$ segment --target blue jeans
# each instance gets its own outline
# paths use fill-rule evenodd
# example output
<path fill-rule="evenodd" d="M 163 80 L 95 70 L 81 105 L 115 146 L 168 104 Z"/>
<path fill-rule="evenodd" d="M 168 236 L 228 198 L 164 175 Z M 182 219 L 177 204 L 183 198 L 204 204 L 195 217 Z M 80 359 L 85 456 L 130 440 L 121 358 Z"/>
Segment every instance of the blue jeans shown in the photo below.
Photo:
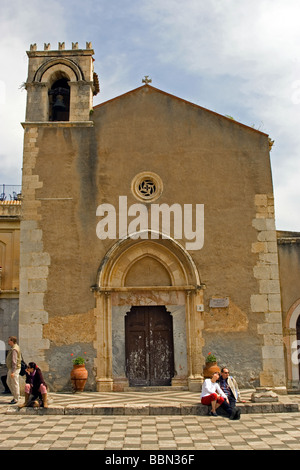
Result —
<path fill-rule="evenodd" d="M 228 398 L 229 400 L 229 405 L 226 400 L 224 401 L 220 407 L 221 408 L 226 411 L 226 412 L 229 416 L 230 417 L 235 407 L 236 403 L 236 401 L 234 397 L 229 396 Z"/>

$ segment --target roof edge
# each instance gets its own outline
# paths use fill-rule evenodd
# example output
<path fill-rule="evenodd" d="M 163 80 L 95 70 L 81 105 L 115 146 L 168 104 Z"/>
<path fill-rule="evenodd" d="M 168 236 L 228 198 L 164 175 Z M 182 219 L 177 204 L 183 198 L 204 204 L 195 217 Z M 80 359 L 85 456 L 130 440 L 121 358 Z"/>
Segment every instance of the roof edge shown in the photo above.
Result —
<path fill-rule="evenodd" d="M 226 120 L 250 130 L 265 136 L 269 137 L 269 134 L 266 133 L 247 125 L 240 122 L 236 120 L 201 106 L 172 94 L 159 89 L 148 84 L 145 84 L 141 86 L 129 91 L 124 93 L 104 102 L 94 106 L 94 109 L 99 108 L 122 97 L 124 97 L 134 93 L 146 87 L 150 88 L 164 95 L 190 105 L 197 108 L 210 113 L 215 116 L 220 117 Z"/>

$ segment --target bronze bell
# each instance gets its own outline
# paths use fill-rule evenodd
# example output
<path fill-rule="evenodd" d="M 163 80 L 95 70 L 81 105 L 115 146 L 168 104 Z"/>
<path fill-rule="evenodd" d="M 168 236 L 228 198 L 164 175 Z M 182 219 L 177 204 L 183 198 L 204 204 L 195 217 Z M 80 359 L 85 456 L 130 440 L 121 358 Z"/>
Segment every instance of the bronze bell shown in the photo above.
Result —
<path fill-rule="evenodd" d="M 55 109 L 57 111 L 66 111 L 67 108 L 66 107 L 64 103 L 63 96 L 58 94 L 56 97 L 56 100 L 54 104 L 53 105 L 53 109 Z"/>

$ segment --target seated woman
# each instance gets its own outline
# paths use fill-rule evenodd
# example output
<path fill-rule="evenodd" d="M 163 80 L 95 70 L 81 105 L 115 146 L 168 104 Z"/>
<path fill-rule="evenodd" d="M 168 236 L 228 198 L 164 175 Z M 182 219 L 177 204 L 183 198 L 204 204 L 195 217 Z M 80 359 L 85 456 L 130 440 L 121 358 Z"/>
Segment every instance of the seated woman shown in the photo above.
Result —
<path fill-rule="evenodd" d="M 30 400 L 30 396 L 33 395 L 32 400 L 33 401 L 37 399 L 41 396 L 44 408 L 48 408 L 47 395 L 47 386 L 44 380 L 42 373 L 40 369 L 34 362 L 30 362 L 27 367 L 26 370 L 25 396 L 25 400 L 24 404 L 19 406 L 20 408 L 24 407 L 29 406 Z"/>
<path fill-rule="evenodd" d="M 211 416 L 217 416 L 216 409 L 224 403 L 228 404 L 228 399 L 225 394 L 222 390 L 217 382 L 220 376 L 219 372 L 215 372 L 210 379 L 205 379 L 202 387 L 201 398 L 201 403 L 205 405 L 211 405 L 212 409 L 210 413 Z"/>

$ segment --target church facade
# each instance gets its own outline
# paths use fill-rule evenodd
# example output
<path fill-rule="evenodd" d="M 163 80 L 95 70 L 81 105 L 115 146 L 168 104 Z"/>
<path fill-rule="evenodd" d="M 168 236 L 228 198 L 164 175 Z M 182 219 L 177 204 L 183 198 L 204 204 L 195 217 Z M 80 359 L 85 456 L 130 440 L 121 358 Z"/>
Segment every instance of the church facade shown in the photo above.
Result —
<path fill-rule="evenodd" d="M 125 390 L 129 387 L 181 386 L 195 392 L 201 389 L 205 359 L 209 352 L 215 354 L 219 365 L 228 366 L 242 387 L 268 386 L 284 394 L 287 384 L 287 372 L 272 181 L 268 135 L 155 88 L 146 80 L 144 85 L 109 101 L 93 107 L 93 97 L 99 90 L 98 79 L 93 68 L 93 51 L 89 42 L 84 50 L 75 44 L 67 51 L 62 43 L 56 52 L 49 45 L 39 52 L 34 44 L 28 53 L 27 103 L 24 136 L 20 265 L 19 337 L 25 359 L 38 362 L 52 390 L 67 390 L 70 386 L 70 372 L 73 357 L 84 355 L 89 373 L 87 389 L 101 391 Z"/>

